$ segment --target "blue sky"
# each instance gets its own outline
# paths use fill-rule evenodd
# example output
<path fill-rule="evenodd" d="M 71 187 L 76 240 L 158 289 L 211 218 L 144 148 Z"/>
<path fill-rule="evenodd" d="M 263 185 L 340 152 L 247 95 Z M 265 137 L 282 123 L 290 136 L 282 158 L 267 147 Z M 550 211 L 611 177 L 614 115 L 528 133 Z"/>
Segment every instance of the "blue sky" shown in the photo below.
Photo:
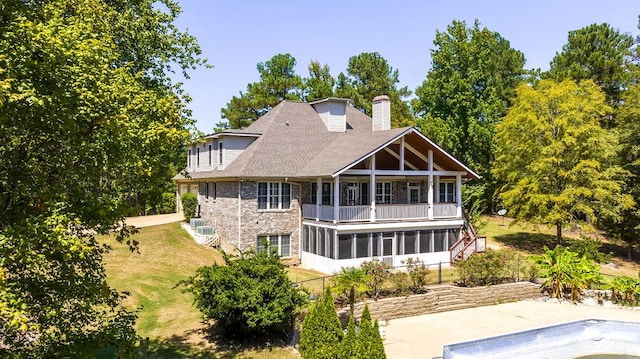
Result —
<path fill-rule="evenodd" d="M 436 31 L 444 31 L 453 20 L 464 20 L 470 26 L 477 17 L 482 26 L 499 33 L 510 42 L 512 47 L 523 52 L 527 60 L 525 67 L 547 69 L 551 60 L 567 41 L 568 32 L 595 23 L 608 23 L 620 31 L 635 36 L 640 32 L 637 27 L 640 4 L 639 0 L 579 1 L 549 0 L 527 1 L 432 0 L 416 1 L 339 1 L 335 0 L 317 1 L 287 0 L 259 1 L 179 0 L 183 11 L 177 22 L 177 26 L 198 38 L 204 55 L 215 68 L 191 71 L 191 79 L 184 80 L 184 88 L 194 100 L 189 104 L 200 131 L 211 133 L 216 123 L 220 121 L 220 110 L 233 96 L 246 89 L 247 83 L 259 81 L 256 65 L 279 53 L 288 53 L 297 59 L 296 73 L 304 77 L 308 75 L 307 66 L 313 59 L 329 66 L 334 77 L 345 71 L 349 57 L 365 52 L 379 52 L 400 75 L 400 86 L 407 86 L 412 91 L 423 82 L 431 66 L 430 56 Z"/>

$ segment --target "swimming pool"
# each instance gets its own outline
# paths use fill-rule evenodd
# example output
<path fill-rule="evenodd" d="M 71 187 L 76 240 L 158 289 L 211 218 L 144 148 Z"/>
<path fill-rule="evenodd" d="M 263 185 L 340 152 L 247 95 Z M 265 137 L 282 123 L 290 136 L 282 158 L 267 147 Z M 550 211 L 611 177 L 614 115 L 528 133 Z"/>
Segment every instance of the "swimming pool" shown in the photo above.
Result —
<path fill-rule="evenodd" d="M 594 319 L 578 321 L 482 339 L 446 345 L 443 348 L 443 359 L 484 358 L 529 358 L 533 359 L 550 358 L 556 359 L 561 358 L 640 358 L 640 323 L 623 321 Z"/>

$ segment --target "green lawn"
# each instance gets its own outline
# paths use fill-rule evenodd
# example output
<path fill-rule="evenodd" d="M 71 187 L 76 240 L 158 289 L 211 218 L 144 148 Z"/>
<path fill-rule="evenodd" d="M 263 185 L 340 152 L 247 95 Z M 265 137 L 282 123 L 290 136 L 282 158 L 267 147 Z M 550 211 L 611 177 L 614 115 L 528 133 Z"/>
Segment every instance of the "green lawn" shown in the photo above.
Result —
<path fill-rule="evenodd" d="M 126 303 L 132 307 L 141 307 L 137 324 L 138 333 L 143 337 L 149 337 L 149 358 L 277 358 L 282 359 L 299 358 L 290 347 L 267 346 L 258 348 L 244 344 L 224 342 L 215 337 L 211 338 L 204 331 L 205 327 L 201 322 L 200 312 L 192 305 L 192 298 L 190 294 L 182 292 L 176 284 L 194 274 L 196 268 L 222 261 L 220 253 L 214 249 L 196 244 L 178 223 L 144 228 L 133 238 L 139 242 L 139 254 L 129 252 L 128 247 L 118 243 L 112 238 L 104 238 L 105 242 L 113 246 L 113 250 L 105 258 L 108 282 L 118 290 L 131 292 L 131 296 Z M 303 270 L 295 270 L 302 275 Z"/>

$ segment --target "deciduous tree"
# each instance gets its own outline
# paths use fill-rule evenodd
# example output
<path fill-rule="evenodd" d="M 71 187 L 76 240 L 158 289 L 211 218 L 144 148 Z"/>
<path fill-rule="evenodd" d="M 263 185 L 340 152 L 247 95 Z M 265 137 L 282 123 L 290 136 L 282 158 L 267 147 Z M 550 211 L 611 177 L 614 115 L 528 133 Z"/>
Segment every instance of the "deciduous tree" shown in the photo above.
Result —
<path fill-rule="evenodd" d="M 514 104 L 502 123 L 498 125 L 496 140 L 498 151 L 493 173 L 500 182 L 499 196 L 516 220 L 527 220 L 536 223 L 556 226 L 558 243 L 561 243 L 563 226 L 575 224 L 587 225 L 605 217 L 614 218 L 619 217 L 620 211 L 631 204 L 630 196 L 621 193 L 621 177 L 624 172 L 620 167 L 611 164 L 615 155 L 616 137 L 600 126 L 600 118 L 610 112 L 611 108 L 606 105 L 604 95 L 593 81 L 587 80 L 577 84 L 570 79 L 559 83 L 542 79 L 535 89 L 528 85 L 519 86 Z"/>
<path fill-rule="evenodd" d="M 412 107 L 416 114 L 418 126 L 423 132 L 455 157 L 461 160 L 483 176 L 486 190 L 484 194 L 486 206 L 491 208 L 494 185 L 491 174 L 491 164 L 495 155 L 495 127 L 506 113 L 515 94 L 515 88 L 524 78 L 525 57 L 521 52 L 512 48 L 509 42 L 498 33 L 481 27 L 477 19 L 471 28 L 463 21 L 453 21 L 444 32 L 437 31 L 434 43 L 435 49 L 431 50 L 432 65 L 425 80 L 416 90 L 416 97 L 412 102 Z"/>
<path fill-rule="evenodd" d="M 146 0 L 127 0 L 106 2 L 94 0 L 75 1 L 61 0 L 31 2 L 7 0 L 0 7 L 0 166 L 0 357 L 91 357 L 96 348 L 118 344 L 122 357 L 129 353 L 136 339 L 133 327 L 135 316 L 121 307 L 123 295 L 109 288 L 101 258 L 108 248 L 98 242 L 95 235 L 117 231 L 120 240 L 125 240 L 131 229 L 121 222 L 128 210 L 127 193 L 139 191 L 166 173 L 175 153 L 190 136 L 188 129 L 192 126 L 180 88 L 172 84 L 167 72 L 171 65 L 185 71 L 202 63 L 195 39 L 171 25 L 180 10 L 174 2 L 167 0 L 161 10 Z"/>

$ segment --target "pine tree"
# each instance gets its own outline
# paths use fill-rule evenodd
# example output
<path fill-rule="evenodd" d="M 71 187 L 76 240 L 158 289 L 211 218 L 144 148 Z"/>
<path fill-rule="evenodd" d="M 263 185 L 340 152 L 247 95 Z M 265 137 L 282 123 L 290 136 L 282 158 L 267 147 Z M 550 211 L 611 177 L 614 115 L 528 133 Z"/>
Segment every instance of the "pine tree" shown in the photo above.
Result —
<path fill-rule="evenodd" d="M 386 358 L 377 326 L 374 326 L 371 320 L 371 314 L 366 303 L 362 314 L 357 335 L 357 358 L 368 359 L 381 359 Z"/>
<path fill-rule="evenodd" d="M 348 324 L 346 333 L 342 341 L 339 356 L 340 359 L 352 359 L 358 357 L 357 352 L 357 336 L 355 326 L 355 322 L 353 316 L 350 316 Z"/>
<path fill-rule="evenodd" d="M 341 325 L 335 309 L 333 298 L 331 294 L 331 289 L 327 288 L 321 301 L 317 302 L 313 309 L 309 313 L 304 322 L 301 334 L 299 349 L 301 356 L 306 359 L 330 359 L 337 358 L 343 334 Z"/>

